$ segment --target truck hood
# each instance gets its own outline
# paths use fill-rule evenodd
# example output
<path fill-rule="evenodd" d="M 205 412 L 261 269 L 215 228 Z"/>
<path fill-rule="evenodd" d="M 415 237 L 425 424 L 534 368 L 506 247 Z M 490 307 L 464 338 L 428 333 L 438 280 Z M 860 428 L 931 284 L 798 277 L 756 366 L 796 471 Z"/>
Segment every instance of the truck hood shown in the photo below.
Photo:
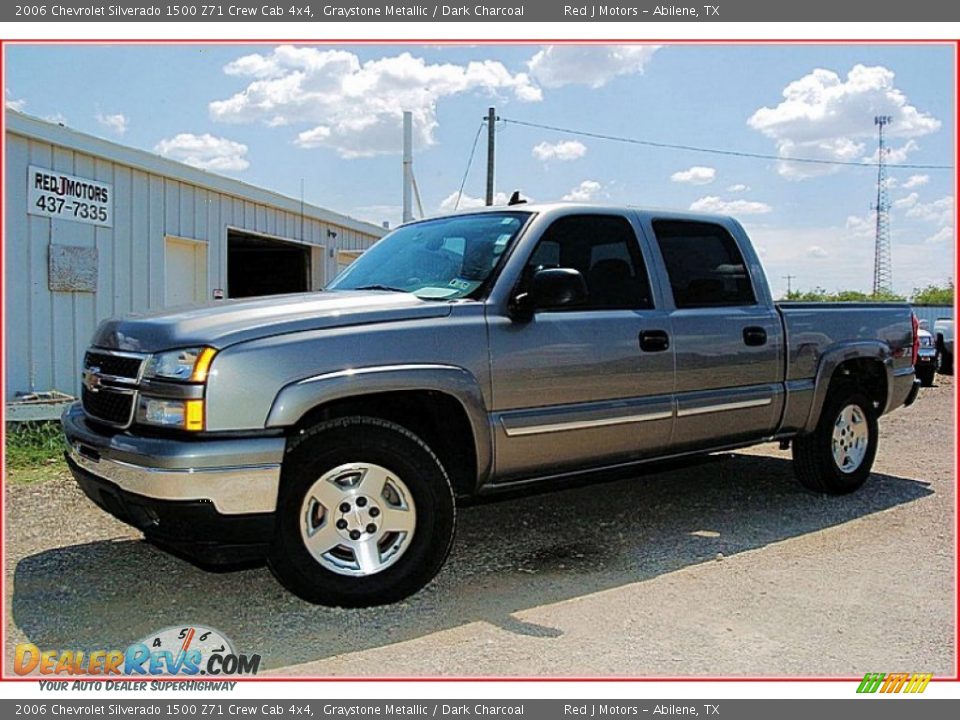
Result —
<path fill-rule="evenodd" d="M 332 291 L 280 295 L 246 300 L 226 300 L 200 306 L 124 316 L 103 321 L 98 327 L 93 339 L 93 345 L 104 348 L 137 352 L 152 352 L 182 347 L 209 345 L 220 349 L 237 343 L 281 334 L 374 323 L 442 317 L 451 312 L 449 302 L 423 301 L 412 294 L 383 291 Z"/>

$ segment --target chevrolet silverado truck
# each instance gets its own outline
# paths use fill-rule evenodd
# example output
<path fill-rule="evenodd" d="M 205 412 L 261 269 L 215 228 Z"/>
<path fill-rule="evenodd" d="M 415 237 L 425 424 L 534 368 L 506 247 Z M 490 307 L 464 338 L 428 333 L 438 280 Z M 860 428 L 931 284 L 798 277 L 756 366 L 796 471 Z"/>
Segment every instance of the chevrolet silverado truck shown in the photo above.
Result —
<path fill-rule="evenodd" d="M 568 479 L 590 480 L 655 461 L 773 442 L 792 445 L 795 473 L 801 485 L 816 493 L 845 494 L 866 482 L 878 447 L 878 417 L 916 399 L 917 321 L 906 304 L 775 304 L 756 253 L 738 221 L 728 217 L 616 207 L 544 204 L 491 208 L 405 224 L 383 238 L 340 274 L 324 291 L 240 300 L 106 320 L 97 329 L 83 363 L 82 399 L 63 414 L 70 468 L 83 490 L 98 506 L 142 531 L 148 541 L 204 565 L 264 561 L 287 589 L 314 603 L 354 607 L 393 602 L 414 593 L 435 577 L 452 546 L 458 504 L 527 486 L 556 487 Z"/>

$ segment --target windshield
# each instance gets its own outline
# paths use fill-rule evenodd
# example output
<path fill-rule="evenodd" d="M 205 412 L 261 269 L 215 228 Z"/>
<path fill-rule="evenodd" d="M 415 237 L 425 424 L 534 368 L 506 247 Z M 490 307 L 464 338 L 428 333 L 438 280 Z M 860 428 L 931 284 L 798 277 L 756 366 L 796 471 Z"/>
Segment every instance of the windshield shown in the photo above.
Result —
<path fill-rule="evenodd" d="M 521 212 L 487 212 L 479 214 L 456 216 L 419 222 L 401 227 L 381 239 L 335 278 L 327 288 L 333 290 L 377 289 L 409 292 L 425 299 L 455 299 L 469 296 L 486 281 L 530 214 Z"/>

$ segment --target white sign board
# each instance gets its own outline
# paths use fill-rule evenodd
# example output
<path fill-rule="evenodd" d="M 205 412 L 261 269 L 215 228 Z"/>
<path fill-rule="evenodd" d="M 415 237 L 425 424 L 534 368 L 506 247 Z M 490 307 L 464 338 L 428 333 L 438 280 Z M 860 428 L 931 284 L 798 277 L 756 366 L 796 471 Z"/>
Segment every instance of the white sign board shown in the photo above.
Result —
<path fill-rule="evenodd" d="M 113 192 L 112 185 L 98 181 L 74 176 L 44 168 L 28 166 L 28 214 L 109 227 L 113 227 Z"/>

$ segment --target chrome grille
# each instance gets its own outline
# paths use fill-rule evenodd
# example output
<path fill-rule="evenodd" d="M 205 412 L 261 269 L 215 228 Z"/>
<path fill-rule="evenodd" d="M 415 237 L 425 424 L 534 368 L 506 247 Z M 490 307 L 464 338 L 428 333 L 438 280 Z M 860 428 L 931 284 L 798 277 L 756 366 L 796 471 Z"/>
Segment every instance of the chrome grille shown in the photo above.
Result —
<path fill-rule="evenodd" d="M 136 381 L 139 377 L 141 367 L 145 358 L 141 355 L 136 355 L 129 353 L 119 354 L 93 350 L 86 352 L 84 363 L 84 370 L 93 367 L 99 368 L 101 374 L 120 378 L 124 378 Z"/>
<path fill-rule="evenodd" d="M 91 418 L 110 425 L 123 428 L 131 425 L 137 398 L 137 387 L 142 375 L 146 355 L 126 352 L 91 349 L 84 355 L 83 384 L 81 398 L 85 413 Z"/>
<path fill-rule="evenodd" d="M 96 392 L 89 392 L 85 386 L 82 391 L 82 400 L 85 413 L 96 419 L 109 424 L 124 427 L 129 424 L 133 409 L 134 391 L 117 392 L 113 390 L 103 389 Z"/>

